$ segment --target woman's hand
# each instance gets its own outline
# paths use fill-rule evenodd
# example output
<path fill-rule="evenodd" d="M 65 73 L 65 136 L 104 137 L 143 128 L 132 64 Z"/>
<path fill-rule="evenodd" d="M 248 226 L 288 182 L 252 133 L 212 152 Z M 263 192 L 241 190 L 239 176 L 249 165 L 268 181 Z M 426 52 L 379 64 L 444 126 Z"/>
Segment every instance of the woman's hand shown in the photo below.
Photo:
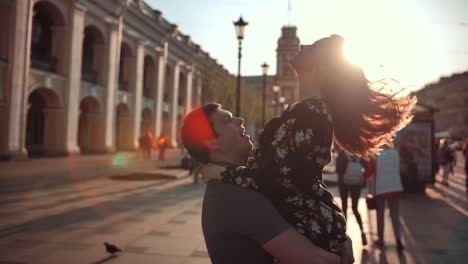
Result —
<path fill-rule="evenodd" d="M 225 169 L 225 167 L 212 164 L 205 164 L 201 169 L 201 173 L 205 182 L 208 182 L 212 180 L 218 180 L 218 181 L 222 180 L 222 178 L 221 171 L 222 173 Z"/>

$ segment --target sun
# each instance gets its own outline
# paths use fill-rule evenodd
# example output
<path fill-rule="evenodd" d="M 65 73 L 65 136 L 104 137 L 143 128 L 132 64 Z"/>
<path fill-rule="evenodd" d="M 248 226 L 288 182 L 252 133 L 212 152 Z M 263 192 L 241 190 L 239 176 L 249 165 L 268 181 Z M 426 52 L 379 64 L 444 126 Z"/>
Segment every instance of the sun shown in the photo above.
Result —
<path fill-rule="evenodd" d="M 420 85 L 422 80 L 427 80 L 429 76 L 437 76 L 446 63 L 445 59 L 440 56 L 443 45 L 440 35 L 431 25 L 424 23 L 425 15 L 420 8 L 401 2 L 371 1 L 364 0 L 356 2 L 361 4 L 347 6 L 346 11 L 341 14 L 340 19 L 334 22 L 333 27 L 336 32 L 345 38 L 344 54 L 348 61 L 363 68 L 367 78 L 372 81 L 389 78 L 398 80 L 403 86 Z"/>

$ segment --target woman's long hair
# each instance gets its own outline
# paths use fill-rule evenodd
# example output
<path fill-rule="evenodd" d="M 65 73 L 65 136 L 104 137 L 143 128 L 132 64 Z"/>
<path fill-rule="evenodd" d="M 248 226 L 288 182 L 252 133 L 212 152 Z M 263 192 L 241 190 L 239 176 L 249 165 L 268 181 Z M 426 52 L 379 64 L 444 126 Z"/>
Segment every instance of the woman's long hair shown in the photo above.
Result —
<path fill-rule="evenodd" d="M 318 41 L 312 45 L 312 50 L 315 50 L 317 56 L 314 56 L 317 61 L 312 63 L 320 63 L 323 91 L 330 107 L 334 123 L 334 134 L 335 144 L 354 155 L 364 157 L 371 155 L 381 148 L 385 144 L 390 144 L 395 134 L 412 120 L 411 110 L 416 102 L 416 98 L 408 97 L 398 97 L 394 94 L 386 94 L 381 91 L 387 84 L 384 80 L 372 83 L 368 81 L 362 69 L 348 61 L 343 54 L 344 39 L 336 34 Z"/>

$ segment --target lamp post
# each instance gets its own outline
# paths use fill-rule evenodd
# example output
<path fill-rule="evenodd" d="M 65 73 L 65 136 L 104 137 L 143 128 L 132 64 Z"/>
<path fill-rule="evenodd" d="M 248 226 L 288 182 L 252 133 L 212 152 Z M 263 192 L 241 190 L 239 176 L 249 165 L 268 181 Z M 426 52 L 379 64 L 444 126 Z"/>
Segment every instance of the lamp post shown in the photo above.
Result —
<path fill-rule="evenodd" d="M 244 37 L 244 30 L 248 23 L 242 19 L 242 16 L 240 16 L 239 20 L 234 22 L 233 23 L 235 27 L 237 37 L 238 41 L 238 68 L 237 85 L 236 94 L 237 98 L 236 99 L 236 116 L 240 117 L 240 108 L 241 86 L 241 57 L 242 41 Z"/>
<path fill-rule="evenodd" d="M 278 109 L 280 107 L 282 107 L 283 112 L 285 110 L 287 106 L 286 102 L 286 98 L 284 97 L 280 97 L 278 102 L 279 104 L 277 108 Z"/>
<path fill-rule="evenodd" d="M 280 86 L 278 84 L 274 84 L 272 88 L 275 95 L 275 116 L 278 116 L 278 108 L 279 96 Z"/>
<path fill-rule="evenodd" d="M 265 61 L 261 66 L 262 71 L 263 75 L 263 94 L 262 99 L 263 103 L 262 114 L 262 124 L 265 124 L 266 106 L 266 100 L 267 78 L 267 74 L 269 66 Z"/>

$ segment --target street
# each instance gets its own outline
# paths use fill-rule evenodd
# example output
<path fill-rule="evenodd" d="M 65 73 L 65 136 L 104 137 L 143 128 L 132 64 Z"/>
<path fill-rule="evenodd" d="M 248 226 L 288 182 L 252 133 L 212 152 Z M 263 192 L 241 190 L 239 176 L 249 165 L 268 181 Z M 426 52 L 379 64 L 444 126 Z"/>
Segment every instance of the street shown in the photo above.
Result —
<path fill-rule="evenodd" d="M 202 198 L 204 190 L 204 183 L 194 184 L 187 172 L 176 168 L 180 158 L 178 150 L 172 150 L 167 161 L 161 162 L 155 160 L 145 161 L 135 159 L 134 153 L 58 158 L 38 159 L 0 163 L 0 263 L 107 263 L 210 263 L 202 235 L 200 220 Z M 386 215 L 385 237 L 386 247 L 383 251 L 369 245 L 362 248 L 359 229 L 349 206 L 348 213 L 348 232 L 353 240 L 356 263 L 464 263 L 468 255 L 468 206 L 465 197 L 463 168 L 461 162 L 450 179 L 450 188 L 437 184 L 426 189 L 426 194 L 405 194 L 401 202 L 402 239 L 406 249 L 402 255 L 397 254 L 389 217 Z M 367 211 L 364 199 L 366 193 L 364 189 L 359 206 L 370 245 L 376 237 L 375 213 Z M 115 256 L 109 256 L 105 250 L 103 242 L 109 242 L 122 248 L 124 252 Z M 330 184 L 331 189 L 340 203 L 336 186 Z"/>

